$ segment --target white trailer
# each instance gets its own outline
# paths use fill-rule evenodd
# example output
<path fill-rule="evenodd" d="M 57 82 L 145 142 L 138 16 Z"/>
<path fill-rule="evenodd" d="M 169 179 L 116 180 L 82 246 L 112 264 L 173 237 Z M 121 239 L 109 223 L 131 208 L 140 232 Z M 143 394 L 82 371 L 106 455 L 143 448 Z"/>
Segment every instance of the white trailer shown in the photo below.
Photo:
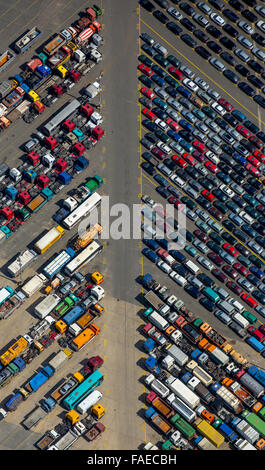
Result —
<path fill-rule="evenodd" d="M 79 403 L 76 409 L 78 410 L 76 411 L 82 414 L 86 413 L 90 408 L 98 403 L 98 402 L 102 397 L 103 396 L 102 393 L 97 390 L 94 390 L 93 392 L 89 394 L 86 398 Z"/>
<path fill-rule="evenodd" d="M 52 311 L 61 300 L 60 297 L 54 294 L 51 294 L 46 297 L 38 304 L 35 307 L 35 314 L 41 319 L 45 318 L 48 314 L 52 312 Z"/>
<path fill-rule="evenodd" d="M 32 277 L 21 289 L 24 294 L 28 297 L 30 297 L 36 292 L 40 290 L 43 285 L 43 284 L 47 279 L 43 274 L 39 274 Z"/>
<path fill-rule="evenodd" d="M 182 382 L 178 379 L 175 379 L 170 385 L 169 383 L 169 387 L 175 395 L 179 398 L 187 405 L 192 409 L 193 409 L 200 404 L 200 400 L 198 396 L 191 390 Z"/>
<path fill-rule="evenodd" d="M 17 256 L 17 257 L 7 268 L 8 274 L 12 277 L 16 277 L 21 273 L 36 259 L 37 255 L 37 253 L 33 250 L 26 250 L 25 252 Z"/>
<path fill-rule="evenodd" d="M 49 361 L 48 365 L 52 367 L 55 370 L 59 369 L 60 366 L 67 360 L 71 358 L 72 354 L 68 349 L 63 350 L 65 351 L 60 351 L 56 354 L 54 358 Z"/>
<path fill-rule="evenodd" d="M 55 443 L 56 450 L 67 450 L 78 438 L 78 436 L 71 430 L 69 430 L 66 434 L 57 441 Z"/>

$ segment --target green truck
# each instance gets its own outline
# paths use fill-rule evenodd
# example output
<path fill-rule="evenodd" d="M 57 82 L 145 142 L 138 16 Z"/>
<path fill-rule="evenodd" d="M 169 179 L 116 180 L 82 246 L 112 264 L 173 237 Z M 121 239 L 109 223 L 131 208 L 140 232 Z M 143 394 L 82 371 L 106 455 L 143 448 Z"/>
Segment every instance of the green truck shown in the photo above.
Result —
<path fill-rule="evenodd" d="M 60 316 L 64 315 L 68 310 L 76 304 L 78 303 L 79 299 L 73 294 L 68 295 L 70 296 L 65 297 L 65 299 L 60 303 L 59 303 L 55 309 L 56 314 Z"/>
<path fill-rule="evenodd" d="M 89 179 L 87 183 L 85 183 L 85 186 L 90 190 L 91 194 L 95 191 L 103 184 L 103 180 L 100 176 L 96 174 L 94 177 Z"/>
<path fill-rule="evenodd" d="M 187 421 L 180 417 L 181 416 L 177 413 L 171 418 L 170 419 L 170 423 L 172 423 L 176 429 L 177 429 L 189 440 L 193 438 L 195 434 L 195 430 Z"/>

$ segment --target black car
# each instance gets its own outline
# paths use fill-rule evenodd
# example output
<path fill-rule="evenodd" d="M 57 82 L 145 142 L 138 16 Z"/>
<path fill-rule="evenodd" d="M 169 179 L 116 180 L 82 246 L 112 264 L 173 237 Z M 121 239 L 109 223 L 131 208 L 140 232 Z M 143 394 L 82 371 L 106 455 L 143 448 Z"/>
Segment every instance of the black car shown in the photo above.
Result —
<path fill-rule="evenodd" d="M 245 178 L 248 174 L 248 171 L 240 165 L 236 165 L 234 168 L 235 171 L 243 177 Z"/>
<path fill-rule="evenodd" d="M 163 13 L 159 10 L 155 10 L 153 13 L 154 17 L 156 17 L 162 24 L 166 24 L 169 20 L 169 18 Z"/>
<path fill-rule="evenodd" d="M 173 65 L 178 68 L 181 66 L 181 61 L 174 56 L 172 55 L 168 55 L 167 58 L 168 61 Z"/>
<path fill-rule="evenodd" d="M 254 229 L 255 230 L 261 235 L 264 236 L 265 234 L 265 227 L 258 223 L 259 222 L 254 222 L 252 225 L 252 226 Z"/>
<path fill-rule="evenodd" d="M 186 173 L 188 173 L 188 175 L 192 178 L 196 180 L 199 178 L 199 173 L 196 169 L 191 166 L 188 166 L 185 170 Z"/>
<path fill-rule="evenodd" d="M 186 130 L 180 130 L 178 133 L 180 136 L 188 142 L 191 143 L 194 139 L 193 135 L 189 132 Z"/>
<path fill-rule="evenodd" d="M 187 18 L 182 18 L 180 21 L 181 24 L 190 31 L 193 32 L 196 28 L 196 26 Z"/>
<path fill-rule="evenodd" d="M 254 177 L 249 177 L 247 181 L 250 185 L 254 186 L 257 190 L 261 189 L 262 185 L 263 184 Z"/>
<path fill-rule="evenodd" d="M 224 162 L 220 161 L 222 162 L 219 162 L 218 166 L 222 171 L 228 175 L 230 175 L 233 171 L 233 169 Z"/>
<path fill-rule="evenodd" d="M 210 277 L 203 273 L 199 273 L 197 277 L 205 286 L 209 287 L 213 287 L 215 283 L 213 279 L 210 278 Z"/>
<path fill-rule="evenodd" d="M 221 145 L 221 149 L 229 155 L 232 156 L 234 153 L 234 151 L 232 147 L 225 143 Z"/>
<path fill-rule="evenodd" d="M 220 129 L 227 130 L 229 126 L 227 122 L 225 122 L 222 118 L 218 117 L 215 120 L 215 121 L 219 126 L 220 127 L 222 128 Z"/>
<path fill-rule="evenodd" d="M 211 55 L 207 49 L 202 46 L 199 46 L 195 48 L 196 53 L 202 57 L 207 60 L 211 57 Z"/>
<path fill-rule="evenodd" d="M 145 119 L 142 121 L 142 125 L 148 129 L 149 131 L 154 132 L 159 129 L 157 125 L 153 122 L 147 119 Z"/>
<path fill-rule="evenodd" d="M 207 298 L 205 297 L 204 297 L 199 300 L 200 304 L 210 312 L 213 312 L 216 308 L 215 303 L 214 303 Z"/>
<path fill-rule="evenodd" d="M 255 134 L 257 134 L 259 131 L 259 127 L 250 121 L 249 120 L 245 120 L 247 121 L 244 121 L 244 126 L 249 130 Z"/>
<path fill-rule="evenodd" d="M 222 12 L 223 15 L 225 16 L 231 21 L 235 23 L 239 20 L 239 16 L 234 13 L 234 12 L 229 9 L 224 9 Z"/>
<path fill-rule="evenodd" d="M 191 285 L 186 285 L 184 288 L 185 291 L 190 294 L 193 298 L 198 299 L 200 297 L 201 293 L 198 289 Z"/>
<path fill-rule="evenodd" d="M 220 43 L 226 47 L 228 49 L 232 51 L 235 49 L 236 45 L 232 40 L 225 36 L 224 36 L 220 39 Z"/>
<path fill-rule="evenodd" d="M 225 228 L 231 232 L 233 232 L 234 228 L 235 230 L 235 225 L 229 220 L 228 219 L 224 220 L 222 224 Z"/>
<path fill-rule="evenodd" d="M 243 243 L 247 243 L 247 242 L 249 238 L 247 235 L 240 230 L 239 229 L 235 229 L 233 233 L 235 236 L 237 238 L 243 242 Z M 244 254 L 243 252 L 242 254 Z"/>
<path fill-rule="evenodd" d="M 251 37 L 253 38 L 253 40 L 263 47 L 265 46 L 265 39 L 261 34 L 257 33 L 253 33 Z"/>
<path fill-rule="evenodd" d="M 264 84 L 259 78 L 254 75 L 250 75 L 248 78 L 249 82 L 257 88 L 260 89 L 264 86 Z"/>
<path fill-rule="evenodd" d="M 178 91 L 177 93 L 176 89 L 171 86 L 167 86 L 165 89 L 165 91 L 169 94 L 174 98 L 176 98 L 178 95 Z"/>
<path fill-rule="evenodd" d="M 222 232 L 222 238 L 229 243 L 233 245 L 236 243 L 236 239 L 231 235 L 227 232 Z"/>
<path fill-rule="evenodd" d="M 225 51 L 224 53 L 223 51 L 220 55 L 221 58 L 226 61 L 229 65 L 234 66 L 235 66 L 236 62 L 235 58 L 229 53 Z"/>
<path fill-rule="evenodd" d="M 166 0 L 154 0 L 155 2 L 156 3 L 161 7 L 165 9 L 169 7 L 169 2 Z"/>
<path fill-rule="evenodd" d="M 208 210 L 210 209 L 211 205 L 210 201 L 207 201 L 201 194 L 196 200 L 197 204 L 203 208 L 203 209 Z"/>
<path fill-rule="evenodd" d="M 183 34 L 179 37 L 181 37 L 182 41 L 186 43 L 188 46 L 193 48 L 196 47 L 197 43 L 190 35 L 186 34 Z"/>
<path fill-rule="evenodd" d="M 148 11 L 152 13 L 155 9 L 156 7 L 148 0 L 140 0 L 140 5 Z"/>
<path fill-rule="evenodd" d="M 141 75 L 138 77 L 139 79 L 146 87 L 151 88 L 152 88 L 152 82 L 149 78 L 144 75 Z"/>
<path fill-rule="evenodd" d="M 263 67 L 257 62 L 253 60 L 249 60 L 248 62 L 248 66 L 253 69 L 253 70 L 259 74 L 262 74 L 264 71 L 264 67 Z"/>
<path fill-rule="evenodd" d="M 239 73 L 244 77 L 248 77 L 250 73 L 250 71 L 245 66 L 241 64 L 237 64 L 235 67 L 235 70 Z"/>
<path fill-rule="evenodd" d="M 166 24 L 166 26 L 167 28 L 176 35 L 180 35 L 182 32 L 182 28 L 181 28 L 174 22 L 171 21 Z"/>
<path fill-rule="evenodd" d="M 149 67 L 151 67 L 153 63 L 146 55 L 142 54 L 138 56 L 138 60 L 142 63 L 148 66 Z"/>
<path fill-rule="evenodd" d="M 211 232 L 209 235 L 209 236 L 212 240 L 219 245 L 221 245 L 223 242 L 223 240 L 221 236 L 214 232 Z"/>
<path fill-rule="evenodd" d="M 234 182 L 235 182 L 239 185 L 241 185 L 244 181 L 244 177 L 241 176 L 241 175 L 233 173 L 231 176 Z"/>
<path fill-rule="evenodd" d="M 246 83 L 244 82 L 240 82 L 238 85 L 239 89 L 243 91 L 246 94 L 251 97 L 253 97 L 255 94 L 255 90 Z"/>
<path fill-rule="evenodd" d="M 185 170 L 181 169 L 178 169 L 176 172 L 176 173 L 179 177 L 185 181 L 186 181 L 190 178 L 189 177 L 186 173 Z"/>
<path fill-rule="evenodd" d="M 218 189 L 214 189 L 212 192 L 213 195 L 222 202 L 224 203 L 230 198 L 225 194 L 221 191 L 221 190 L 217 188 Z"/>
<path fill-rule="evenodd" d="M 257 134 L 257 137 L 265 143 L 265 133 L 261 131 L 260 130 Z"/>
<path fill-rule="evenodd" d="M 204 31 L 197 29 L 194 32 L 195 37 L 197 37 L 201 42 L 206 43 L 208 41 L 209 37 L 209 36 L 206 35 Z"/>
<path fill-rule="evenodd" d="M 233 202 L 235 202 L 239 207 L 243 209 L 246 205 L 247 204 L 246 201 L 236 194 L 232 198 Z"/>
<path fill-rule="evenodd" d="M 257 96 L 253 96 L 255 97 L 253 98 L 255 102 L 257 102 L 261 107 L 265 108 L 265 99 L 260 95 L 255 95 Z"/>
<path fill-rule="evenodd" d="M 164 78 L 168 75 L 167 72 L 166 72 L 162 69 L 157 64 L 153 64 L 151 67 L 154 72 L 162 78 Z"/>
<path fill-rule="evenodd" d="M 243 4 L 241 3 L 237 0 L 229 0 L 228 2 L 230 6 L 231 6 L 238 11 L 241 12 L 244 8 Z"/>
<path fill-rule="evenodd" d="M 219 54 L 223 51 L 222 50 L 221 46 L 214 41 L 211 40 L 207 42 L 207 45 L 209 49 L 210 49 L 217 54 Z"/>
<path fill-rule="evenodd" d="M 238 121 L 237 120 L 236 118 L 229 113 L 226 113 L 223 117 L 223 119 L 227 122 L 233 127 L 235 127 L 236 126 Z"/>
<path fill-rule="evenodd" d="M 228 34 L 235 39 L 238 37 L 239 33 L 234 27 L 229 24 L 225 24 L 223 27 L 223 31 L 224 31 Z"/>
<path fill-rule="evenodd" d="M 241 14 L 248 20 L 252 23 L 255 23 L 258 19 L 258 18 L 254 13 L 247 9 L 243 10 Z"/>
<path fill-rule="evenodd" d="M 257 5 L 257 1 L 255 0 L 243 0 L 245 4 L 246 3 L 248 6 L 252 7 L 255 7 Z"/>
<path fill-rule="evenodd" d="M 252 196 L 256 196 L 255 195 L 257 191 L 258 190 L 251 185 L 252 184 L 246 183 L 243 186 L 243 187 L 248 194 Z M 244 195 L 246 200 L 247 200 L 245 195 Z"/>
<path fill-rule="evenodd" d="M 187 14 L 190 16 L 194 16 L 192 15 L 196 12 L 195 11 L 187 2 L 181 2 L 179 5 L 180 9 L 181 9 Z"/>
<path fill-rule="evenodd" d="M 215 7 L 216 9 L 221 10 L 225 7 L 225 3 L 220 0 L 209 0 L 209 3 Z"/>
<path fill-rule="evenodd" d="M 156 170 L 155 169 L 151 163 L 145 161 L 141 163 L 141 167 L 149 174 L 152 176 L 156 174 Z"/>
<path fill-rule="evenodd" d="M 145 97 L 141 96 L 139 99 L 139 101 L 143 106 L 149 108 L 147 109 L 151 109 L 153 105 L 152 101 Z"/>
<path fill-rule="evenodd" d="M 178 83 L 174 78 L 167 74 L 166 78 L 165 76 L 165 81 L 172 87 L 174 88 L 178 86 L 179 85 Z"/>
<path fill-rule="evenodd" d="M 221 31 L 218 30 L 215 26 L 211 25 L 209 25 L 208 27 L 207 25 L 206 31 L 212 36 L 217 39 L 219 39 L 220 38 L 222 34 Z"/>
<path fill-rule="evenodd" d="M 156 189 L 156 190 L 160 195 L 166 199 L 168 199 L 169 196 L 170 198 L 170 193 L 167 189 L 162 186 L 158 186 Z"/>
<path fill-rule="evenodd" d="M 189 270 L 183 265 L 176 265 L 178 266 L 174 266 L 174 270 L 183 277 L 185 277 L 189 274 Z"/>
<path fill-rule="evenodd" d="M 144 44 L 141 45 L 141 49 L 150 56 L 153 57 L 156 53 L 156 51 L 151 47 L 144 43 Z"/>

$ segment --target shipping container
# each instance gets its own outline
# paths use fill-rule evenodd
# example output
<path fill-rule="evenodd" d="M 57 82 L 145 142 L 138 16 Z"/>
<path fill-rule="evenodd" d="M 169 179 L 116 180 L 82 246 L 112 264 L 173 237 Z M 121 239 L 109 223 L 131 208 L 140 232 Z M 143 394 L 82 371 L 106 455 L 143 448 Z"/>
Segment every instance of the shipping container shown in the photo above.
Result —
<path fill-rule="evenodd" d="M 223 443 L 225 439 L 217 430 L 206 421 L 204 420 L 198 419 L 195 423 L 198 431 L 210 441 L 215 447 L 219 448 Z"/>
<path fill-rule="evenodd" d="M 63 236 L 64 232 L 65 232 L 63 228 L 59 226 L 57 226 L 48 231 L 38 242 L 36 242 L 34 246 L 37 252 L 41 254 L 43 253 L 58 240 Z"/>
<path fill-rule="evenodd" d="M 186 386 L 183 382 L 178 379 L 175 379 L 170 385 L 169 383 L 169 387 L 175 395 L 179 398 L 187 405 L 191 408 L 193 409 L 197 406 L 198 406 L 200 402 L 199 397 Z"/>

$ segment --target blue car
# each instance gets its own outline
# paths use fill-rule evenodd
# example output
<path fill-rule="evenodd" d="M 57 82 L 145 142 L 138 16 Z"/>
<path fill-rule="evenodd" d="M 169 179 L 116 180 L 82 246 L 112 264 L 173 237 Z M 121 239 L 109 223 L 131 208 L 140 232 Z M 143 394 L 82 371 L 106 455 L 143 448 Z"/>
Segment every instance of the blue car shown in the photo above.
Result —
<path fill-rule="evenodd" d="M 182 138 L 179 142 L 180 145 L 188 152 L 192 152 L 193 148 L 193 146 L 185 140 L 183 139 Z"/>
<path fill-rule="evenodd" d="M 159 245 L 156 240 L 145 238 L 144 237 L 143 241 L 148 247 L 149 248 L 154 251 L 156 251 L 159 247 Z"/>
<path fill-rule="evenodd" d="M 249 270 L 250 270 L 251 273 L 255 275 L 258 279 L 262 279 L 264 277 L 264 273 L 256 266 L 251 266 Z"/>
<path fill-rule="evenodd" d="M 161 87 L 164 87 L 166 83 L 165 80 L 164 80 L 156 74 L 155 73 L 152 77 L 152 79 L 155 83 Z"/>
<path fill-rule="evenodd" d="M 257 286 L 258 285 L 260 281 L 257 277 L 252 274 L 250 274 L 246 276 L 246 278 L 249 282 L 255 286 Z"/>
<path fill-rule="evenodd" d="M 238 110 L 234 109 L 231 114 L 237 119 L 242 122 L 247 119 L 245 115 L 241 112 Z"/>
<path fill-rule="evenodd" d="M 177 91 L 183 96 L 188 99 L 190 98 L 192 94 L 191 91 L 187 90 L 187 89 L 180 85 L 177 87 Z"/>
<path fill-rule="evenodd" d="M 168 186 L 168 182 L 167 181 L 164 177 L 159 174 L 155 175 L 154 179 L 161 185 L 165 188 Z"/>
<path fill-rule="evenodd" d="M 169 253 L 172 256 L 179 262 L 182 263 L 186 260 L 186 258 L 180 251 L 176 250 L 170 250 Z"/>
<path fill-rule="evenodd" d="M 181 137 L 177 132 L 172 129 L 170 129 L 167 133 L 169 137 L 176 141 L 177 143 L 181 138 Z"/>
<path fill-rule="evenodd" d="M 144 248 L 142 251 L 142 254 L 148 258 L 148 259 L 154 263 L 157 263 L 159 260 L 159 256 L 154 252 L 148 248 Z"/>
<path fill-rule="evenodd" d="M 166 199 L 168 199 L 169 195 L 170 197 L 170 193 L 165 187 L 161 186 L 158 186 L 156 189 L 156 190 L 160 195 Z"/>
<path fill-rule="evenodd" d="M 168 250 L 169 245 L 169 241 L 166 239 L 160 238 L 162 239 L 158 238 L 155 240 L 158 242 L 160 246 L 166 250 Z"/>
<path fill-rule="evenodd" d="M 179 122 L 180 126 L 184 129 L 188 131 L 192 131 L 193 127 L 189 122 L 183 119 L 182 118 Z"/>

